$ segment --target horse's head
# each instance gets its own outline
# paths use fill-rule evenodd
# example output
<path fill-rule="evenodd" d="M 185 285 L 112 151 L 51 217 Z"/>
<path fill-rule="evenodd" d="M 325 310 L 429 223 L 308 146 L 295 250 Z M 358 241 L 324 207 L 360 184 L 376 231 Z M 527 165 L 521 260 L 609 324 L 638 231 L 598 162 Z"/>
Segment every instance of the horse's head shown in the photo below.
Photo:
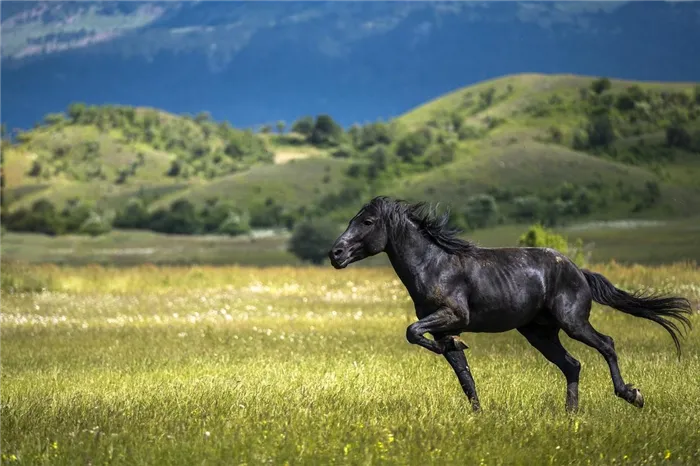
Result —
<path fill-rule="evenodd" d="M 347 228 L 335 241 L 329 253 L 331 264 L 337 269 L 341 269 L 354 262 L 359 261 L 384 251 L 388 239 L 386 218 L 382 215 L 381 203 L 384 199 L 376 198 L 365 206 L 351 219 Z"/>

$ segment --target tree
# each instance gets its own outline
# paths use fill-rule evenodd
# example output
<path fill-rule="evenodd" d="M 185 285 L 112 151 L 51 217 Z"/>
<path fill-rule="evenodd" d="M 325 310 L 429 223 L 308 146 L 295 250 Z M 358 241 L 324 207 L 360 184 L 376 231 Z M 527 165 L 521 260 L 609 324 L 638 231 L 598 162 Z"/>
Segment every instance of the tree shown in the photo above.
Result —
<path fill-rule="evenodd" d="M 62 123 L 66 122 L 66 119 L 63 113 L 50 113 L 46 115 L 45 114 L 44 121 L 47 125 L 59 125 Z"/>
<path fill-rule="evenodd" d="M 609 112 L 601 110 L 596 112 L 589 117 L 589 122 L 586 130 L 588 137 L 588 145 L 593 148 L 602 147 L 607 147 L 613 143 L 616 137 L 612 121 Z"/>
<path fill-rule="evenodd" d="M 108 233 L 113 228 L 108 218 L 104 215 L 101 215 L 95 212 L 91 212 L 89 216 L 79 228 L 79 233 L 93 236 L 97 236 Z"/>
<path fill-rule="evenodd" d="M 91 206 L 76 199 L 74 199 L 69 201 L 64 209 L 62 210 L 61 215 L 64 220 L 66 232 L 78 232 L 83 224 L 90 216 L 92 212 Z"/>
<path fill-rule="evenodd" d="M 480 99 L 478 109 L 483 110 L 491 106 L 494 100 L 495 95 L 496 91 L 492 86 L 484 91 L 482 91 L 478 94 Z"/>
<path fill-rule="evenodd" d="M 341 145 L 341 146 L 334 150 L 331 154 L 332 157 L 337 158 L 342 158 L 346 159 L 352 157 L 354 152 L 352 146 L 348 145 Z"/>
<path fill-rule="evenodd" d="M 225 220 L 219 226 L 217 230 L 219 233 L 234 236 L 250 233 L 251 229 L 249 222 L 249 217 L 247 213 L 240 214 L 234 211 L 229 211 L 229 213 Z"/>
<path fill-rule="evenodd" d="M 690 134 L 685 127 L 678 123 L 672 123 L 666 130 L 666 144 L 670 147 L 675 147 L 683 149 L 690 149 L 692 144 L 692 138 Z"/>
<path fill-rule="evenodd" d="M 132 198 L 127 201 L 126 206 L 118 212 L 114 221 L 114 227 L 118 228 L 133 229 L 147 229 L 149 222 L 149 213 L 142 199 L 138 198 Z"/>
<path fill-rule="evenodd" d="M 392 131 L 389 125 L 382 122 L 376 122 L 360 127 L 354 124 L 349 133 L 352 139 L 353 143 L 358 149 L 363 150 L 378 144 L 390 144 L 392 141 Z"/>
<path fill-rule="evenodd" d="M 286 128 L 286 122 L 281 120 L 276 122 L 276 127 L 277 131 L 279 134 L 283 134 Z"/>
<path fill-rule="evenodd" d="M 611 88 L 611 83 L 609 79 L 605 77 L 595 80 L 591 84 L 591 88 L 595 93 L 599 95 Z"/>
<path fill-rule="evenodd" d="M 455 149 L 453 145 L 448 143 L 442 143 L 434 144 L 428 148 L 424 158 L 424 164 L 429 167 L 434 167 L 443 165 L 453 161 L 455 154 Z"/>
<path fill-rule="evenodd" d="M 496 223 L 498 219 L 498 207 L 494 198 L 487 194 L 479 194 L 471 197 L 467 199 L 465 213 L 470 226 L 473 228 L 484 228 L 492 225 Z"/>
<path fill-rule="evenodd" d="M 431 143 L 431 133 L 429 129 L 425 128 L 414 131 L 399 141 L 396 151 L 397 156 L 405 162 L 412 162 L 414 158 L 418 157 L 423 154 L 423 153 Z"/>
<path fill-rule="evenodd" d="M 318 265 L 324 262 L 328 255 L 328 253 L 339 232 L 337 226 L 331 221 L 325 218 L 315 218 L 302 221 L 295 226 L 289 245 L 289 251 L 302 260 L 307 261 Z"/>
<path fill-rule="evenodd" d="M 313 117 L 309 116 L 304 116 L 294 122 L 291 129 L 292 131 L 308 137 L 310 136 L 314 128 L 314 121 Z"/>
<path fill-rule="evenodd" d="M 556 144 L 561 144 L 563 139 L 563 134 L 561 130 L 556 126 L 552 125 L 554 126 L 550 126 L 548 130 L 550 138 L 551 141 Z"/>
<path fill-rule="evenodd" d="M 76 102 L 78 103 L 73 103 L 69 105 L 68 110 L 68 114 L 73 123 L 78 123 L 86 112 L 86 107 L 84 103 Z"/>
<path fill-rule="evenodd" d="M 335 122 L 330 115 L 318 115 L 308 141 L 315 145 L 338 145 L 341 141 L 343 133 L 342 127 Z"/>
<path fill-rule="evenodd" d="M 256 202 L 250 206 L 250 225 L 257 228 L 272 228 L 282 226 L 284 223 L 284 210 L 283 206 L 279 204 L 272 198 L 268 198 L 262 203 Z"/>
<path fill-rule="evenodd" d="M 194 117 L 194 121 L 195 121 L 200 124 L 211 121 L 211 116 L 209 112 L 204 111 L 200 112 Z"/>
<path fill-rule="evenodd" d="M 172 160 L 171 163 L 170 167 L 166 174 L 169 177 L 176 177 L 180 175 L 182 170 L 182 165 L 180 161 L 178 160 Z"/>
<path fill-rule="evenodd" d="M 28 173 L 29 176 L 34 177 L 38 177 L 40 176 L 42 171 L 42 166 L 41 164 L 38 160 L 34 160 L 30 169 Z"/>
<path fill-rule="evenodd" d="M 202 224 L 200 219 L 192 203 L 185 199 L 178 199 L 172 203 L 169 210 L 160 209 L 154 213 L 151 219 L 150 225 L 152 229 L 159 232 L 175 234 L 195 234 L 200 231 Z"/>
<path fill-rule="evenodd" d="M 514 211 L 513 212 L 513 216 L 516 221 L 522 222 L 526 221 L 529 222 L 541 219 L 544 205 L 537 196 L 531 195 L 530 196 L 516 197 L 513 202 Z"/>

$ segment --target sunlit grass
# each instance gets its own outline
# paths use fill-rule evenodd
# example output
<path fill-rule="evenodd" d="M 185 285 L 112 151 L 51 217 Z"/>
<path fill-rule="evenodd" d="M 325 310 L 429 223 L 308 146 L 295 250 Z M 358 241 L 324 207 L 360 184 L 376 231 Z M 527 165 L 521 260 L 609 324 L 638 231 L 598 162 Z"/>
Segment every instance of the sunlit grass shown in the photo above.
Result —
<path fill-rule="evenodd" d="M 677 464 L 700 464 L 700 343 L 695 330 L 685 339 L 683 358 L 678 362 L 669 336 L 655 324 L 596 307 L 591 320 L 598 330 L 614 337 L 624 378 L 642 389 L 647 403 L 641 411 L 614 397 L 608 370 L 600 354 L 564 336 L 564 344 L 582 361 L 581 411 L 576 417 L 564 414 L 564 377 L 515 332 L 492 335 L 463 334 L 484 412 L 473 415 L 452 371 L 443 359 L 405 342 L 405 327 L 415 319 L 411 302 L 391 269 L 373 269 L 202 267 L 187 268 L 142 266 L 130 269 L 2 265 L 1 445 L 3 464 L 287 464 L 659 464 L 665 460 Z M 686 295 L 696 306 L 700 301 L 700 269 L 687 265 L 652 268 L 612 265 L 594 267 L 625 288 L 649 286 Z"/>

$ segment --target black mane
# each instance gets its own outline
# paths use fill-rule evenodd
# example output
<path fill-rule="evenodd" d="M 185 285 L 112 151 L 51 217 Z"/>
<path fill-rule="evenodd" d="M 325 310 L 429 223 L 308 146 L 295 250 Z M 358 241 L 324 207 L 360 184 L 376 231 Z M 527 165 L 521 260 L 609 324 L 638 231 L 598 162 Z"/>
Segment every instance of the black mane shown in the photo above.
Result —
<path fill-rule="evenodd" d="M 424 202 L 420 202 L 411 204 L 403 200 L 394 200 L 382 195 L 372 199 L 363 209 L 375 209 L 383 216 L 389 219 L 392 232 L 399 235 L 404 231 L 407 222 L 413 222 L 424 235 L 424 236 L 449 254 L 463 254 L 471 251 L 476 247 L 474 243 L 461 239 L 457 236 L 463 231 L 448 226 L 450 215 L 449 209 L 441 215 L 437 216 L 437 207 Z"/>

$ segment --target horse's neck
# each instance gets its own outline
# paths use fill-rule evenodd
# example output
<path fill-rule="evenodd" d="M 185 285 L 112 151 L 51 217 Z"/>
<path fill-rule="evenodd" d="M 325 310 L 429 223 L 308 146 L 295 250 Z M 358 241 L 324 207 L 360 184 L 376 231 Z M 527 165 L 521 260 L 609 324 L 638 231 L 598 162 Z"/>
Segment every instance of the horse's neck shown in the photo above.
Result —
<path fill-rule="evenodd" d="M 387 245 L 386 252 L 391 263 L 399 278 L 412 296 L 422 290 L 426 284 L 424 276 L 421 272 L 428 266 L 431 261 L 437 260 L 441 252 L 437 246 L 433 244 L 423 236 L 421 232 L 414 228 L 407 228 L 403 234 L 394 236 L 400 238 L 398 241 L 390 240 Z"/>

